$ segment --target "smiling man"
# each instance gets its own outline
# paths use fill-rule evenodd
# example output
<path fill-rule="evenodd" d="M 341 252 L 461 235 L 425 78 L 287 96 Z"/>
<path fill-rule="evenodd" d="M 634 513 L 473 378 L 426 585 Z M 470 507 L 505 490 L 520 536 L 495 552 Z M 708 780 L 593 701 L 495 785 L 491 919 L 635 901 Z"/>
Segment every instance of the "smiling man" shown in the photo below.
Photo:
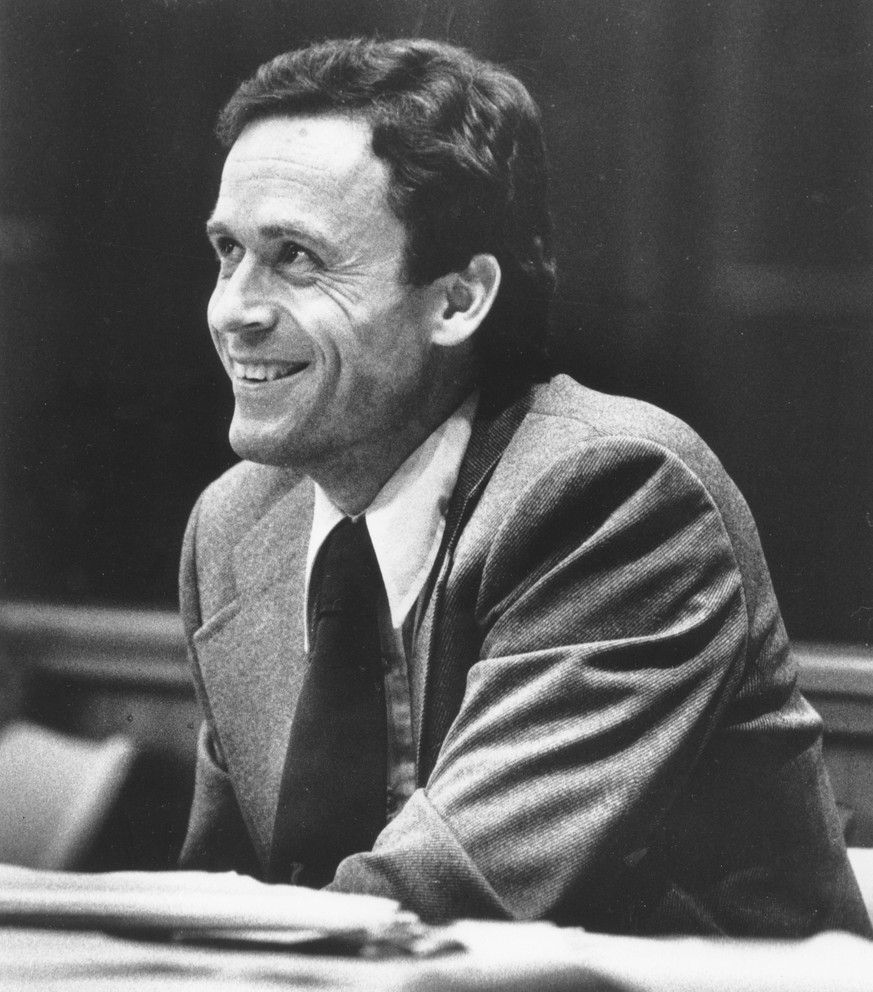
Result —
<path fill-rule="evenodd" d="M 795 689 L 795 670 L 751 516 L 717 460 L 689 428 L 648 404 L 601 395 L 547 369 L 547 309 L 554 282 L 540 124 L 531 96 L 510 73 L 449 46 L 423 41 L 333 41 L 277 57 L 241 86 L 222 113 L 219 131 L 229 151 L 208 231 L 220 268 L 208 315 L 215 346 L 234 388 L 235 410 L 229 440 L 243 461 L 205 492 L 192 515 L 182 556 L 182 607 L 203 719 L 195 796 L 181 863 L 184 867 L 245 871 L 267 880 L 391 896 L 431 921 L 460 916 L 544 918 L 615 932 L 801 935 L 828 928 L 870 930 L 848 863 L 821 757 L 819 720 Z"/>
<path fill-rule="evenodd" d="M 238 454 L 259 463 L 294 466 L 310 475 L 346 514 L 362 512 L 397 467 L 453 410 L 476 384 L 469 340 L 491 303 L 500 281 L 500 267 L 492 255 L 473 255 L 463 270 L 418 286 L 407 280 L 406 229 L 388 203 L 389 167 L 372 152 L 370 128 L 362 117 L 305 114 L 295 118 L 269 116 L 246 127 L 228 155 L 218 201 L 208 229 L 222 269 L 208 310 L 214 342 L 234 385 L 236 407 L 229 440 Z"/>

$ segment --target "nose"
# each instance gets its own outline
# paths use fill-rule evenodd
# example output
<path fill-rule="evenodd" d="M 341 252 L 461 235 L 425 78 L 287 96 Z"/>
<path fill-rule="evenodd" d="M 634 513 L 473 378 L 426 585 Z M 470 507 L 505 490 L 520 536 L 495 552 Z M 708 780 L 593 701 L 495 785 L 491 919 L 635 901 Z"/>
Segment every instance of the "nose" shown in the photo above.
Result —
<path fill-rule="evenodd" d="M 268 329 L 275 323 L 275 310 L 271 300 L 266 278 L 255 262 L 248 256 L 243 258 L 229 277 L 219 278 L 208 307 L 208 321 L 214 331 L 223 334 L 254 333 Z"/>

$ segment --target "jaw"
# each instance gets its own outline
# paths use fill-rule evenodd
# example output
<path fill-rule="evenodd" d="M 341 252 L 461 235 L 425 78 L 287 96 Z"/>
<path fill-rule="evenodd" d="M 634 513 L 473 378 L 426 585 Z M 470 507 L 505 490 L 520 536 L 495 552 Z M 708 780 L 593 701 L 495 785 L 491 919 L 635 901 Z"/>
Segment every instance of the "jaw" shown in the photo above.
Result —
<path fill-rule="evenodd" d="M 371 376 L 358 376 L 351 382 L 341 376 L 335 366 L 316 361 L 297 367 L 284 377 L 260 381 L 233 380 L 236 405 L 230 432 L 230 444 L 240 457 L 262 464 L 293 468 L 312 477 L 345 512 L 361 512 L 409 454 L 461 403 L 476 383 L 472 367 L 440 352 L 438 361 L 425 364 L 408 375 L 393 362 L 395 376 L 386 378 L 383 370 Z"/>
<path fill-rule="evenodd" d="M 273 417 L 253 416 L 250 409 L 245 412 L 241 411 L 239 402 L 237 402 L 229 430 L 229 442 L 234 451 L 240 458 L 262 464 L 280 467 L 288 466 L 293 462 L 289 459 L 287 429 Z"/>
<path fill-rule="evenodd" d="M 295 436 L 301 433 L 311 391 L 312 372 L 308 365 L 301 363 L 285 374 L 269 378 L 257 378 L 230 374 L 235 402 L 229 437 L 232 448 L 240 457 L 260 463 L 276 465 L 287 464 L 287 450 L 293 449 Z"/>

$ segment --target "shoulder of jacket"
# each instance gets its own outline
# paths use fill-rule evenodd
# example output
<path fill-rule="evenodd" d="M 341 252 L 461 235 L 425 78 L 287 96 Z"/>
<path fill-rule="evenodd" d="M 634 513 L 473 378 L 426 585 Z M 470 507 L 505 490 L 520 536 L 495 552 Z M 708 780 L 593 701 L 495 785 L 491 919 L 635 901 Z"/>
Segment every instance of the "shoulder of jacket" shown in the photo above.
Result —
<path fill-rule="evenodd" d="M 707 486 L 714 484 L 718 487 L 727 477 L 721 462 L 699 435 L 687 424 L 670 413 L 642 400 L 602 393 L 584 386 L 567 376 L 561 375 L 535 388 L 519 440 L 527 447 L 543 447 L 552 450 L 559 457 L 588 445 L 600 448 L 612 448 L 628 457 L 638 453 L 660 451 L 666 460 L 678 462 Z"/>
<path fill-rule="evenodd" d="M 216 530 L 221 532 L 226 542 L 232 543 L 252 527 L 274 507 L 276 503 L 297 488 L 306 477 L 292 469 L 280 468 L 243 461 L 234 466 L 208 486 L 202 495 L 199 503 L 198 528 L 202 530 Z"/>

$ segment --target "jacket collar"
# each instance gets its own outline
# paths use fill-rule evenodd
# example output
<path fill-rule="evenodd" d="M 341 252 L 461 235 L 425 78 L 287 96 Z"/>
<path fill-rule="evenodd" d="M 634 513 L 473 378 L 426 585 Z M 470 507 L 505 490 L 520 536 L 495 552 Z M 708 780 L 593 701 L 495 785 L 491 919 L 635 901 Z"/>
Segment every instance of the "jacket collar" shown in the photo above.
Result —
<path fill-rule="evenodd" d="M 426 703 L 438 674 L 435 654 L 436 630 L 435 618 L 440 615 L 453 556 L 460 534 L 495 467 L 530 409 L 534 391 L 532 387 L 502 387 L 483 388 L 479 407 L 472 434 L 448 511 L 443 543 L 432 572 L 414 641 L 410 678 L 413 709 L 413 725 L 417 742 L 417 765 L 420 778 L 424 770 L 427 747 Z"/>

